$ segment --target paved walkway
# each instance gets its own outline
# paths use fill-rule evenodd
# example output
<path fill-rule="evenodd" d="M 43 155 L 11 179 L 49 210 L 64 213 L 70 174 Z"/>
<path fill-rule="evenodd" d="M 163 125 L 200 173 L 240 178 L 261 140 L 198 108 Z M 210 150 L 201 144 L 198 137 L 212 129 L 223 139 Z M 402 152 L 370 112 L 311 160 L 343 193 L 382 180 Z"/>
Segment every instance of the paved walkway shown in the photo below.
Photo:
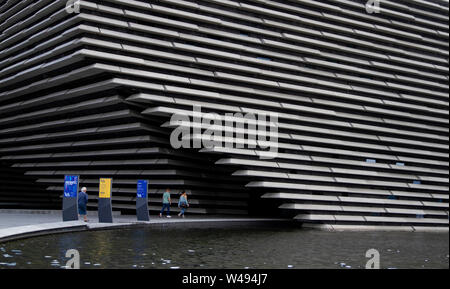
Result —
<path fill-rule="evenodd" d="M 113 216 L 114 224 L 98 223 L 98 216 L 94 213 L 90 212 L 88 224 L 82 221 L 62 222 L 62 215 L 60 211 L 39 211 L 17 210 L 0 210 L 0 241 L 8 241 L 25 237 L 41 235 L 51 233 L 74 231 L 93 230 L 123 227 L 138 225 L 178 224 L 206 223 L 231 222 L 289 222 L 293 220 L 240 217 L 232 217 L 196 216 L 188 217 L 184 219 L 176 217 L 170 218 L 160 218 L 157 216 L 151 216 L 150 222 L 138 222 L 135 216 L 122 215 L 115 213 Z"/>
<path fill-rule="evenodd" d="M 62 220 L 62 211 L 40 210 L 0 210 L 0 229 L 29 225 L 34 225 L 50 223 L 61 222 Z M 115 221 L 120 222 L 131 222 L 131 216 L 121 216 L 117 214 L 114 214 Z M 88 215 L 91 220 L 94 223 L 98 222 L 98 216 L 92 212 Z"/>

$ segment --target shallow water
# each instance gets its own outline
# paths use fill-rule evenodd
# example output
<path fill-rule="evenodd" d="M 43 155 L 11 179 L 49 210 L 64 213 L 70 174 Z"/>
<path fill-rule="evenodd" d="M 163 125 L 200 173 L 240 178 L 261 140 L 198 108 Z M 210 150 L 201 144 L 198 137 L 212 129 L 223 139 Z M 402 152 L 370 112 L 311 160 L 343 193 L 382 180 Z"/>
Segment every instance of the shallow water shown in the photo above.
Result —
<path fill-rule="evenodd" d="M 449 235 L 444 233 L 374 232 L 327 232 L 275 226 L 270 227 L 233 225 L 222 228 L 210 228 L 190 225 L 189 227 L 164 226 L 160 228 L 143 227 L 128 229 L 71 233 L 39 237 L 0 244 L 0 269 L 11 268 L 64 268 L 68 259 L 64 256 L 68 249 L 78 249 L 81 259 L 81 268 L 100 268 L 191 269 L 252 269 L 351 268 L 355 269 L 364 268 L 368 260 L 365 255 L 368 250 L 374 248 L 381 253 L 381 268 L 449 268 Z"/>

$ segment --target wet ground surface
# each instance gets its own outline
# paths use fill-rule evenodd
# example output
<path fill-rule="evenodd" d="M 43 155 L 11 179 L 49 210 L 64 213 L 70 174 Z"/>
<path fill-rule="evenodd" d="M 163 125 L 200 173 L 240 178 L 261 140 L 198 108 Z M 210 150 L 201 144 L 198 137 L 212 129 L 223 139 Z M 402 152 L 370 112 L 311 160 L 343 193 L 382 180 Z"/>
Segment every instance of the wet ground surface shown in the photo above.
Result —
<path fill-rule="evenodd" d="M 64 268 L 68 260 L 65 256 L 68 249 L 76 249 L 80 252 L 81 268 L 168 269 L 245 269 L 263 269 L 342 268 L 355 269 L 364 268 L 368 260 L 366 253 L 370 248 L 380 251 L 381 268 L 449 268 L 449 233 L 373 232 L 331 232 L 302 229 L 290 226 L 225 225 L 217 226 L 186 225 L 181 227 L 165 226 L 158 228 L 139 227 L 124 229 L 71 233 L 38 237 L 0 244 L 0 269 L 13 268 Z"/>

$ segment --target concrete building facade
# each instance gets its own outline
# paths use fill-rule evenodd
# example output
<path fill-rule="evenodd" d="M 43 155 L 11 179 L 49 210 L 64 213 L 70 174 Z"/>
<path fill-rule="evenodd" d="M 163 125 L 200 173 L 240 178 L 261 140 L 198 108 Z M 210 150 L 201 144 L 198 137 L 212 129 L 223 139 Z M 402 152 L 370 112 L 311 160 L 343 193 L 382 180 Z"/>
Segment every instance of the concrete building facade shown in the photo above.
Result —
<path fill-rule="evenodd" d="M 157 212 L 163 191 L 170 187 L 174 193 L 184 189 L 189 191 L 192 214 L 283 215 L 308 223 L 322 224 L 448 226 L 449 189 L 448 120 L 448 1 L 405 0 L 376 2 L 367 9 L 365 0 L 336 0 L 324 1 L 302 0 L 187 0 L 102 0 L 62 1 L 42 0 L 0 1 L 0 208 L 60 208 L 64 174 L 78 174 L 91 195 L 90 209 L 95 209 L 99 177 L 114 177 L 113 209 L 133 212 L 137 179 L 148 179 L 150 184 L 150 209 Z M 222 145 L 189 149 L 175 149 L 169 140 L 173 130 L 180 126 L 169 121 L 174 114 L 189 116 L 192 121 L 181 125 L 188 128 L 199 127 L 192 114 L 194 107 L 222 116 L 228 114 L 276 114 L 276 140 L 277 156 L 264 159 L 265 149 Z M 190 141 L 202 139 L 204 134 L 191 134 Z"/>

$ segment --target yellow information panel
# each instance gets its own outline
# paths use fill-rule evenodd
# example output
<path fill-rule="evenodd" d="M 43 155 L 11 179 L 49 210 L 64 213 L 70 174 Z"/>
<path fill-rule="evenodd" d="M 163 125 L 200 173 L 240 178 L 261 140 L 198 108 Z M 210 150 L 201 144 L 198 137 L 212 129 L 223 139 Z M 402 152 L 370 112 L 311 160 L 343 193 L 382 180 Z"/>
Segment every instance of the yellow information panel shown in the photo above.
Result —
<path fill-rule="evenodd" d="M 112 183 L 112 179 L 108 178 L 102 178 L 100 179 L 99 194 L 99 198 L 111 198 Z"/>

